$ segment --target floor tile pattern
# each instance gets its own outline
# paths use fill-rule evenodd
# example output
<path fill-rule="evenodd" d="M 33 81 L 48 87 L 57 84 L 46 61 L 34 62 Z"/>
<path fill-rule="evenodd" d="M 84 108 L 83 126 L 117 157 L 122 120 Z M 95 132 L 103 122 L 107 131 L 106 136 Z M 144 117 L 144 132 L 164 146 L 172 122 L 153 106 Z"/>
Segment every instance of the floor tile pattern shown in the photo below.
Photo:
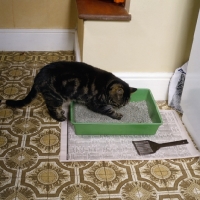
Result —
<path fill-rule="evenodd" d="M 200 159 L 196 158 L 169 160 L 153 160 L 145 161 L 139 160 L 84 162 L 71 162 L 63 163 L 59 161 L 60 143 L 60 124 L 51 118 L 48 113 L 42 97 L 39 94 L 36 99 L 26 107 L 14 109 L 5 106 L 4 101 L 0 102 L 0 199 L 3 200 L 92 200 L 200 200 Z M 0 52 L 0 99 L 19 99 L 24 97 L 28 92 L 33 82 L 34 77 L 42 66 L 53 61 L 63 60 L 74 61 L 74 52 Z M 160 109 L 170 109 L 167 105 L 165 101 L 157 101 L 158 105 Z"/>

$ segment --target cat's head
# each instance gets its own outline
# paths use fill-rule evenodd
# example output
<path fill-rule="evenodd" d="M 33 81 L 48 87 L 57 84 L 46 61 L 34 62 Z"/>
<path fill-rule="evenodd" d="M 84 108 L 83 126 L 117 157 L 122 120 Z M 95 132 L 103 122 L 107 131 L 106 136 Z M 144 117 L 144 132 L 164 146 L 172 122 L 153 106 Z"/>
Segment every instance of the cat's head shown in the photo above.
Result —
<path fill-rule="evenodd" d="M 128 84 L 124 83 L 114 83 L 110 85 L 107 91 L 108 99 L 107 97 L 108 104 L 113 106 L 114 107 L 119 108 L 126 105 L 129 102 L 131 93 L 133 93 L 138 89 L 130 87 L 129 88 Z"/>

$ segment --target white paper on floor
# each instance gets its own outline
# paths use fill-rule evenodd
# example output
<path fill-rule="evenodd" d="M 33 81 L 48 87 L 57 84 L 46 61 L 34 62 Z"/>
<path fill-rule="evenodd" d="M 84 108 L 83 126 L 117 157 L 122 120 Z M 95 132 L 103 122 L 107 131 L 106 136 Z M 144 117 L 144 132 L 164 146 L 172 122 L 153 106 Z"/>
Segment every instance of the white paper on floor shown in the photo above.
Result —
<path fill-rule="evenodd" d="M 108 135 L 76 135 L 74 131 L 73 127 L 70 123 L 64 122 L 61 125 L 61 142 L 60 161 L 64 162 L 75 161 L 88 161 L 111 160 L 137 160 L 170 159 L 186 158 L 191 157 L 195 157 L 200 156 L 200 152 L 194 147 L 194 145 L 180 119 L 176 112 L 172 110 L 159 110 L 163 120 L 163 125 L 161 125 L 155 135 L 119 135 L 115 136 L 113 135 L 106 136 Z M 158 143 L 162 143 L 180 140 L 184 140 L 182 139 L 187 139 L 189 143 L 188 144 L 169 147 L 160 148 L 156 153 L 142 156 L 138 155 L 135 148 L 132 143 L 132 141 L 146 140 L 150 140 Z"/>

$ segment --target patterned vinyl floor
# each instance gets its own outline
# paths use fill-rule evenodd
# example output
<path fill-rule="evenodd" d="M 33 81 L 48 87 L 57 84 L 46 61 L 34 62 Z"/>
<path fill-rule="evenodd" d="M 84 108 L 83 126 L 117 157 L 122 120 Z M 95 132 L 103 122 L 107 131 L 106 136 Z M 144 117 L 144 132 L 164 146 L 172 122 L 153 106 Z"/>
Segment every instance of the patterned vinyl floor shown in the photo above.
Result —
<path fill-rule="evenodd" d="M 92 200 L 200 200 L 200 159 L 196 158 L 172 160 L 132 161 L 109 161 L 87 162 L 75 162 L 63 163 L 59 161 L 60 145 L 60 124 L 49 117 L 47 110 L 42 98 L 39 94 L 38 96 L 32 103 L 25 107 L 18 109 L 13 109 L 6 107 L 3 101 L 0 104 L 0 199 L 3 200 Z M 65 60 L 71 61 L 75 59 L 73 52 L 0 52 L 0 99 L 19 99 L 24 97 L 30 89 L 35 75 L 42 66 L 52 61 Z M 163 100 L 157 103 L 161 109 L 169 109 Z"/>

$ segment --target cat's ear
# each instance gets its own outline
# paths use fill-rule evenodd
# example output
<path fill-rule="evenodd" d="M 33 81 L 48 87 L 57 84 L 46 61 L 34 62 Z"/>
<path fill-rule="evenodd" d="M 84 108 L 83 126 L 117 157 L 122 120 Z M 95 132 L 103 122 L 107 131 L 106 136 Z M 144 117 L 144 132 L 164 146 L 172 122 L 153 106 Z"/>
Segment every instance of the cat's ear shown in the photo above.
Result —
<path fill-rule="evenodd" d="M 130 93 L 135 93 L 133 92 L 137 91 L 137 88 L 134 88 L 130 87 Z"/>

